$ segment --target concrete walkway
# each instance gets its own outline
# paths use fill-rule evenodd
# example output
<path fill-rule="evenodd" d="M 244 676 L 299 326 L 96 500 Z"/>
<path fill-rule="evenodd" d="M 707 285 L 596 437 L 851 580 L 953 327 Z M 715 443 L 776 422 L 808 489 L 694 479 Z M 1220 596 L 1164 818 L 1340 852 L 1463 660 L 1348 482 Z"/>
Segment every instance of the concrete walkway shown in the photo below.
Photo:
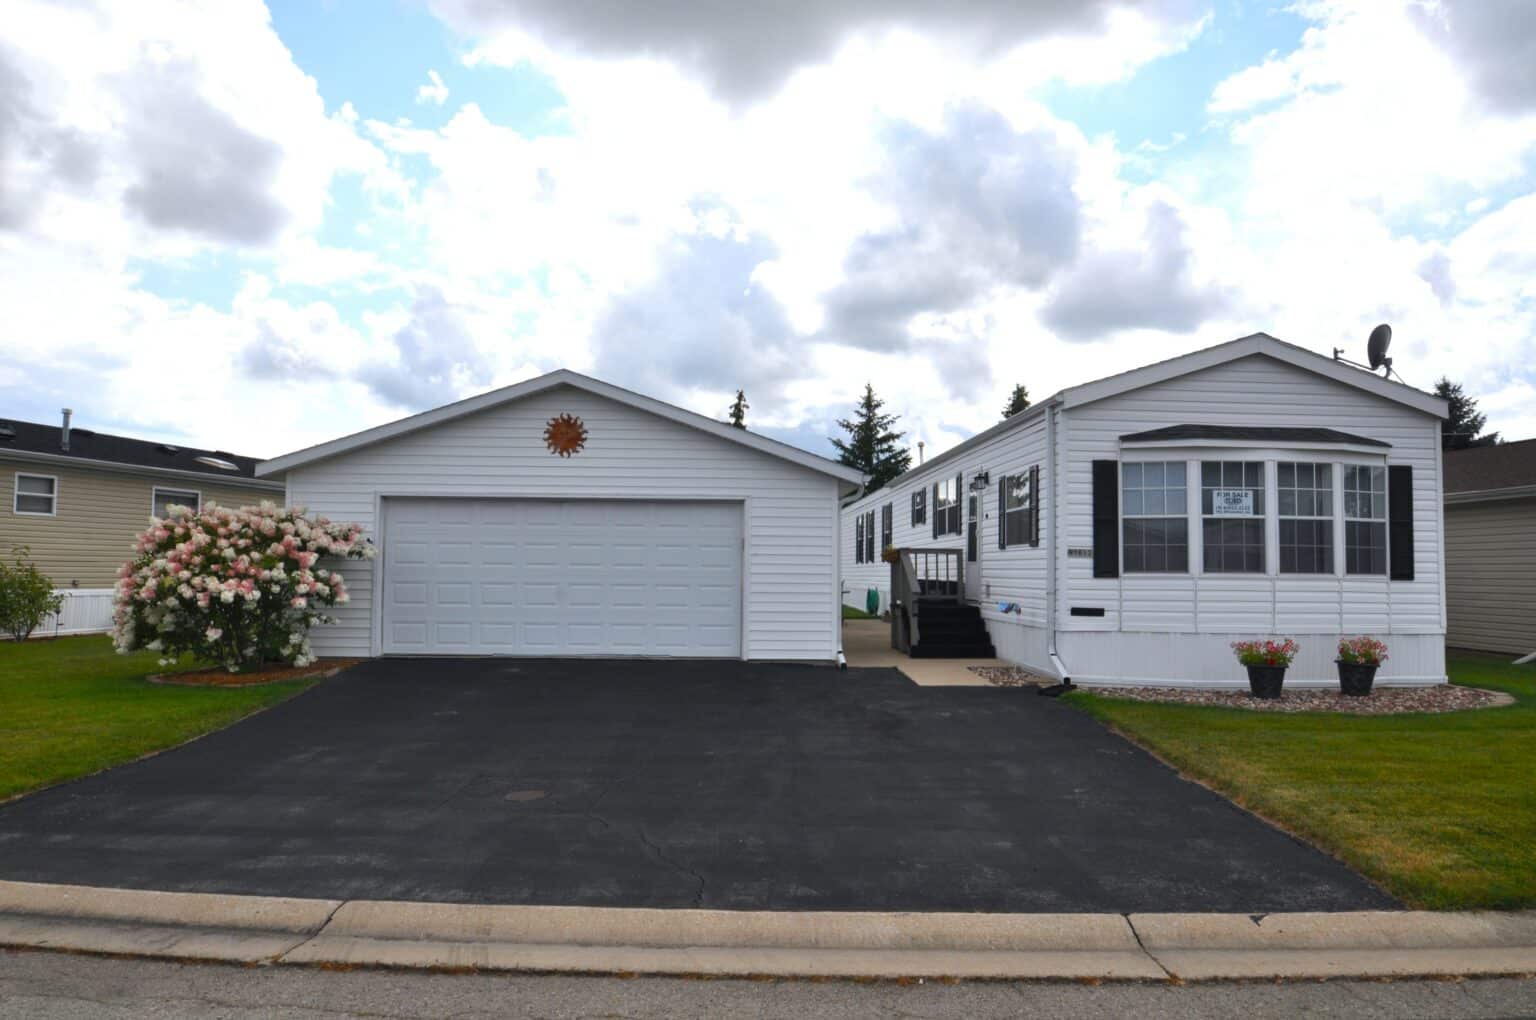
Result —
<path fill-rule="evenodd" d="M 849 668 L 894 668 L 920 686 L 989 686 L 988 681 L 970 670 L 969 666 L 1000 666 L 1008 664 L 996 658 L 960 659 L 913 659 L 891 648 L 890 623 L 879 620 L 846 620 L 843 624 L 843 650 Z"/>
<path fill-rule="evenodd" d="M 1206 914 L 978 914 L 724 911 L 481 905 L 290 899 L 0 882 L 0 946 L 160 958 L 275 965 L 348 966 L 559 973 L 877 978 L 1094 979 L 1148 981 L 1524 974 L 1536 972 L 1536 913 L 1357 912 L 1254 915 Z"/>

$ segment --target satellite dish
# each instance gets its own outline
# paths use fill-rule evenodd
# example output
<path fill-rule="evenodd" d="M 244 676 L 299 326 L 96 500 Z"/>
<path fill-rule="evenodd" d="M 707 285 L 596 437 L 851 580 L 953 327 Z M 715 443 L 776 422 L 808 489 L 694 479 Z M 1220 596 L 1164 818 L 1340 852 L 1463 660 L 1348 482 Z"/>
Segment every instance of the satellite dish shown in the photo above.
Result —
<path fill-rule="evenodd" d="M 1390 361 L 1386 356 L 1392 337 L 1391 327 L 1384 323 L 1375 327 L 1370 334 L 1368 342 L 1368 360 L 1370 367 L 1373 371 L 1386 366 L 1390 367 Z"/>

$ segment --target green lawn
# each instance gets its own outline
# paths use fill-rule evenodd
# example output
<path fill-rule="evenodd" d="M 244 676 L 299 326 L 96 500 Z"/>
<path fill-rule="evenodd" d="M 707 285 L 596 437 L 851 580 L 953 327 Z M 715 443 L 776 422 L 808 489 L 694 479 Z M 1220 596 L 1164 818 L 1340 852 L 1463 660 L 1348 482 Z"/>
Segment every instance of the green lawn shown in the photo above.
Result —
<path fill-rule="evenodd" d="M 161 671 L 154 653 L 116 654 L 108 637 L 96 635 L 17 643 L 0 641 L 0 800 L 132 760 L 227 725 L 255 711 L 285 699 L 310 686 L 310 680 L 244 688 L 211 688 L 164 686 L 146 682 L 146 674 Z"/>
<path fill-rule="evenodd" d="M 1508 656 L 1452 655 L 1448 669 L 1454 682 L 1506 691 L 1518 700 L 1510 707 L 1449 713 L 1370 717 L 1318 713 L 1287 715 L 1115 700 L 1084 693 L 1069 695 L 1071 703 L 1125 733 L 1189 775 L 1333 853 L 1411 905 L 1433 909 L 1511 908 L 1536 906 L 1536 665 L 1512 666 Z"/>
<path fill-rule="evenodd" d="M 867 620 L 876 618 L 865 612 L 846 605 L 842 606 L 842 618 L 845 620 Z"/>

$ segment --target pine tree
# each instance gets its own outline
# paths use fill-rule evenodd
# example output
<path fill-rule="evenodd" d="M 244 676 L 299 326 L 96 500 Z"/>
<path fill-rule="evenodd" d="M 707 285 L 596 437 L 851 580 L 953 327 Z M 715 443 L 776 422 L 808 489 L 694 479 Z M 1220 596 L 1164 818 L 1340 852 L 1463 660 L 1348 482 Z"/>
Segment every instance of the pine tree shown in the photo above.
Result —
<path fill-rule="evenodd" d="M 1501 440 L 1498 432 L 1483 433 L 1487 417 L 1477 411 L 1477 400 L 1466 395 L 1461 384 L 1451 382 L 1448 377 L 1442 377 L 1435 385 L 1435 394 L 1449 402 L 1449 415 L 1442 423 L 1442 449 L 1450 451 L 1498 444 Z"/>
<path fill-rule="evenodd" d="M 745 415 L 750 406 L 747 402 L 743 390 L 738 389 L 735 400 L 728 411 L 730 424 L 737 428 L 746 430 Z"/>
<path fill-rule="evenodd" d="M 1006 419 L 1027 409 L 1030 405 L 1027 387 L 1022 384 L 1016 384 L 1002 413 L 1002 417 Z"/>
<path fill-rule="evenodd" d="M 900 416 L 880 413 L 884 402 L 876 397 L 869 383 L 856 408 L 854 418 L 838 420 L 838 425 L 849 435 L 846 441 L 835 438 L 829 439 L 839 452 L 840 463 L 860 469 L 868 478 L 867 491 L 874 492 L 909 468 L 911 454 L 898 443 L 906 433 L 892 430 Z"/>

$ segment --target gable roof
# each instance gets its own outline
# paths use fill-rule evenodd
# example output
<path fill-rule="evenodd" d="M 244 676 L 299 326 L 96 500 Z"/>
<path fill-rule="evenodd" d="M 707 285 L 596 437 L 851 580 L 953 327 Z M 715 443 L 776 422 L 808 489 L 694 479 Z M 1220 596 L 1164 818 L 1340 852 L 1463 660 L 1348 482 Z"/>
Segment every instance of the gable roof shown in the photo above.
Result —
<path fill-rule="evenodd" d="M 488 410 L 561 386 L 569 386 L 712 435 L 716 437 L 856 485 L 864 483 L 861 471 L 772 439 L 566 369 L 560 369 L 544 375 L 268 460 L 256 467 L 259 476 L 282 472 Z"/>
<path fill-rule="evenodd" d="M 77 462 L 82 466 L 116 466 L 186 476 L 203 476 L 230 482 L 272 486 L 272 480 L 255 478 L 258 459 L 222 451 L 188 447 L 98 432 L 87 428 L 71 427 L 68 450 L 63 449 L 62 426 L 0 419 L 0 455 L 15 454 L 25 459 L 59 462 Z M 197 459 L 207 458 L 233 465 L 231 470 Z"/>
<path fill-rule="evenodd" d="M 1448 409 L 1444 399 L 1329 358 L 1261 332 L 1087 383 L 1067 387 L 938 454 L 887 483 L 886 488 L 936 470 L 991 439 L 1033 420 L 1052 405 L 1073 408 L 1254 355 L 1265 355 L 1444 419 Z"/>
<path fill-rule="evenodd" d="M 1536 439 L 1526 440 L 1446 452 L 1443 457 L 1446 494 L 1520 489 L 1536 487 Z"/>
<path fill-rule="evenodd" d="M 1442 398 L 1283 341 L 1262 332 L 1063 390 L 1058 395 L 1067 408 L 1078 406 L 1254 355 L 1263 355 L 1440 418 L 1447 417 L 1447 404 Z"/>

